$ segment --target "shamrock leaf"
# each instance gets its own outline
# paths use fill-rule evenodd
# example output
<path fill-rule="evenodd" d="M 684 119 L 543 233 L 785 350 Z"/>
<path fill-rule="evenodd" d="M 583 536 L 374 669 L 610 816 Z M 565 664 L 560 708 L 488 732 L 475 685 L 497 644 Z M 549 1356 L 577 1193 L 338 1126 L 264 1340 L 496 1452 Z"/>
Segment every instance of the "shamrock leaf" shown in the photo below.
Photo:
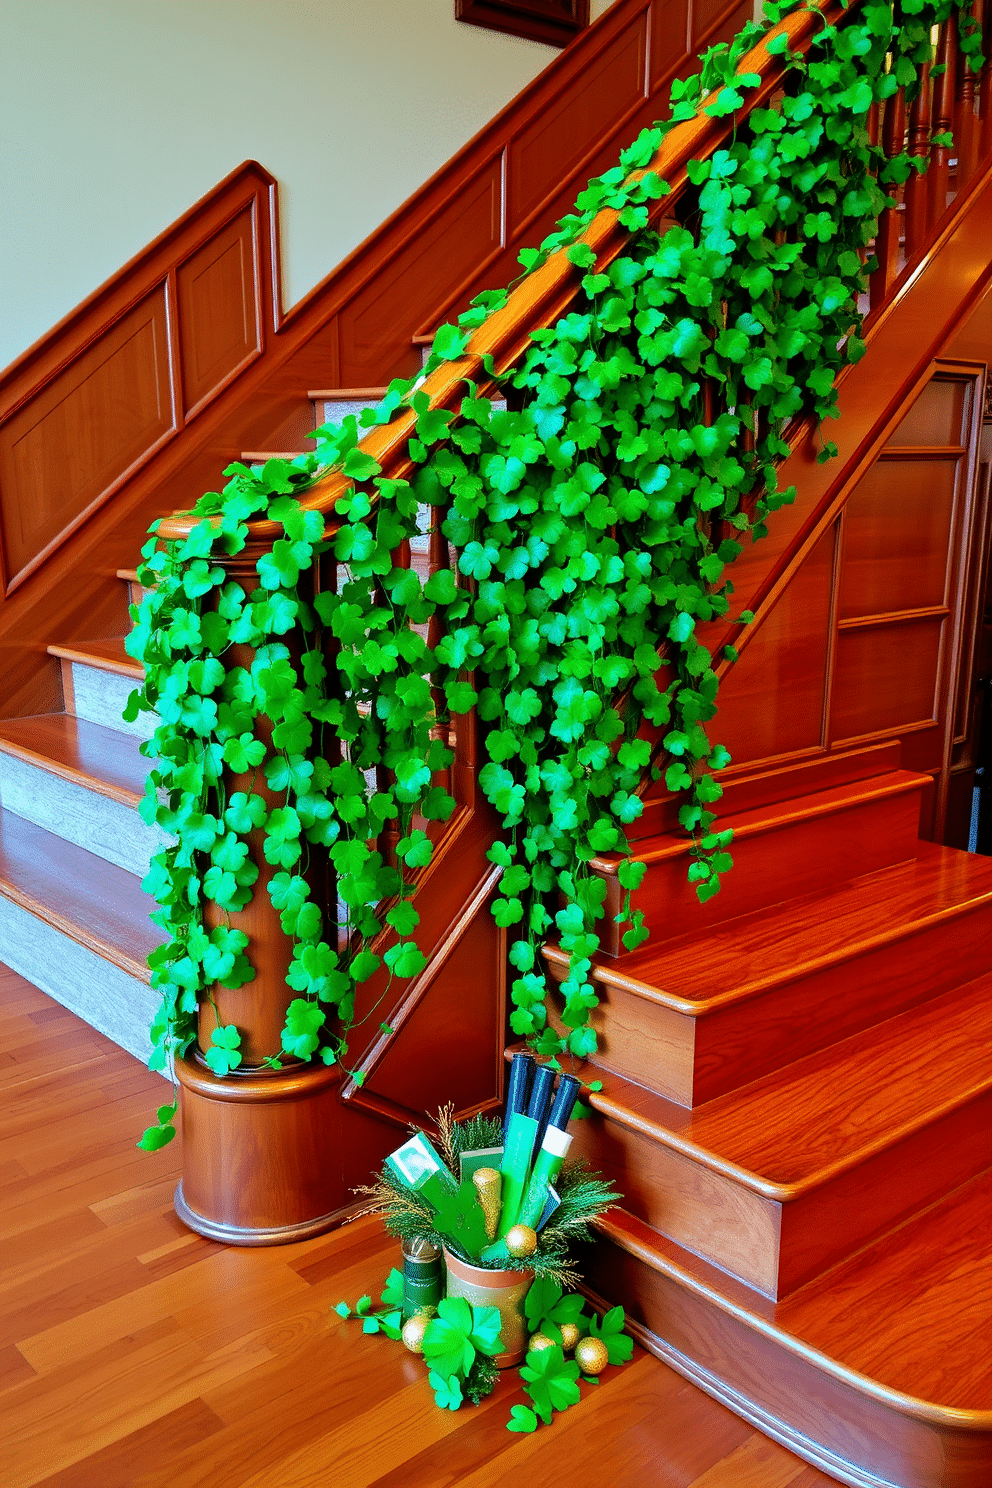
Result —
<path fill-rule="evenodd" d="M 507 1429 L 513 1432 L 528 1433 L 534 1432 L 537 1428 L 537 1418 L 533 1410 L 521 1404 L 517 1404 L 511 1407 L 510 1420 L 506 1423 Z"/>

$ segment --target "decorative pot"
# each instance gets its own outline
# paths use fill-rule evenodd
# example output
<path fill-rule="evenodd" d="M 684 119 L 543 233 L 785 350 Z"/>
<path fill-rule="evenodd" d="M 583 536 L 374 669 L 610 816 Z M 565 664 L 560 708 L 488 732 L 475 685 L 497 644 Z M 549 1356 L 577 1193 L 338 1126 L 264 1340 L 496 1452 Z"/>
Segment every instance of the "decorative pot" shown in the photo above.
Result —
<path fill-rule="evenodd" d="M 444 1255 L 447 1268 L 447 1295 L 461 1297 L 474 1306 L 496 1307 L 500 1313 L 503 1350 L 492 1361 L 500 1369 L 511 1367 L 520 1363 L 526 1355 L 528 1334 L 523 1308 L 524 1299 L 533 1280 L 533 1272 L 529 1270 L 496 1270 L 475 1266 L 461 1260 L 445 1248 Z"/>

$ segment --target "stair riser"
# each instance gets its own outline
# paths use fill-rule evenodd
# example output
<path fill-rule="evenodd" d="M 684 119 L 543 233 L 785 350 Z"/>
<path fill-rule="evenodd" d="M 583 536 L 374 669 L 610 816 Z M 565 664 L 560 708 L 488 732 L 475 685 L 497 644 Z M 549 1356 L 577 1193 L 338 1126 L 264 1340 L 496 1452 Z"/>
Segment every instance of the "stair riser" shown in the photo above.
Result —
<path fill-rule="evenodd" d="M 145 1064 L 152 1053 L 148 1030 L 161 999 L 144 981 L 139 980 L 22 907 L 0 896 L 0 960 Z"/>
<path fill-rule="evenodd" d="M 714 1171 L 687 1155 L 600 1113 L 582 1123 L 572 1148 L 613 1179 L 624 1196 L 623 1207 L 661 1234 L 770 1297 L 783 1298 L 893 1226 L 984 1170 L 992 1160 L 988 1133 L 992 1094 L 984 1092 L 867 1158 L 863 1163 L 785 1201 L 766 1197 L 728 1174 Z"/>
<path fill-rule="evenodd" d="M 632 908 L 642 909 L 654 943 L 694 932 L 799 895 L 840 883 L 846 879 L 915 858 L 919 831 L 921 794 L 927 782 L 922 781 L 900 793 L 853 802 L 846 810 L 815 816 L 798 815 L 773 829 L 737 837 L 730 847 L 735 867 L 723 877 L 720 894 L 701 905 L 686 876 L 690 860 L 687 851 L 651 863 L 641 889 L 632 895 Z M 621 939 L 625 926 L 614 923 L 622 900 L 617 880 L 609 875 L 605 917 L 599 928 L 604 953 L 621 959 L 628 954 Z"/>
<path fill-rule="evenodd" d="M 123 732 L 143 740 L 152 737 L 158 722 L 156 714 L 141 713 L 133 723 L 124 722 L 122 715 L 130 695 L 139 685 L 136 680 L 111 671 L 63 661 L 63 675 L 69 672 L 69 685 L 66 689 L 67 711 L 81 719 Z"/>
<path fill-rule="evenodd" d="M 127 871 L 142 877 L 147 873 L 151 856 L 160 849 L 165 840 L 164 834 L 146 825 L 135 809 L 13 756 L 0 754 L 0 801 L 5 809 Z"/>
<path fill-rule="evenodd" d="M 583 1265 L 587 1286 L 611 1304 L 620 1298 L 639 1341 L 685 1376 L 759 1428 L 841 1482 L 865 1488 L 978 1488 L 992 1480 L 992 1436 L 959 1426 L 947 1411 L 931 1419 L 888 1395 L 877 1395 L 866 1380 L 862 1389 L 856 1378 L 839 1378 L 817 1352 L 787 1345 L 780 1335 L 756 1326 L 706 1290 L 686 1286 L 679 1275 L 656 1270 L 644 1260 L 608 1242 L 593 1247 Z"/>
<path fill-rule="evenodd" d="M 964 983 L 986 970 L 989 938 L 992 933 L 992 906 L 982 905 L 905 938 L 704 1015 L 682 1013 L 605 982 L 596 983 L 602 1001 L 591 1017 L 600 1045 L 589 1063 L 634 1081 L 683 1106 L 696 1106 L 733 1090 Z"/>

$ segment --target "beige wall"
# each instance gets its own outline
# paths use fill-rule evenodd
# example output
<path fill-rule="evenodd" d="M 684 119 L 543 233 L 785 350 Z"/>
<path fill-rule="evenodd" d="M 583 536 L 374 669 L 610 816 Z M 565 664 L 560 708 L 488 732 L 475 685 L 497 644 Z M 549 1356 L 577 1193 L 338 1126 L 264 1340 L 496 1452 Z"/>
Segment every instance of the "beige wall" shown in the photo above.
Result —
<path fill-rule="evenodd" d="M 296 302 L 558 54 L 554 48 L 454 22 L 452 0 L 0 0 L 0 167 L 5 209 L 0 245 L 0 367 L 7 364 L 244 159 L 257 158 L 280 182 L 284 304 Z M 612 0 L 593 0 L 594 17 Z"/>

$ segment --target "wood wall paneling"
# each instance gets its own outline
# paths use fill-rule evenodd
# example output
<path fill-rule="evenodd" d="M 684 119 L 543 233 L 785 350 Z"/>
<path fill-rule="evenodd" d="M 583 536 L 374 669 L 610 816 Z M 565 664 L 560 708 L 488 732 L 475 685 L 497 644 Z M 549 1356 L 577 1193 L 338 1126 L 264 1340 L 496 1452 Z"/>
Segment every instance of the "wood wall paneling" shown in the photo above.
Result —
<path fill-rule="evenodd" d="M 777 605 L 766 616 L 721 684 L 718 715 L 710 727 L 712 737 L 727 745 L 735 765 L 821 748 L 834 566 L 835 534 L 827 532 L 796 572 Z"/>
<path fill-rule="evenodd" d="M 694 11 L 691 0 L 653 0 L 650 6 L 649 35 L 649 63 L 648 67 L 649 89 L 652 94 L 658 90 L 671 74 L 671 52 L 678 38 L 689 51 L 691 44 L 690 27 Z"/>
<path fill-rule="evenodd" d="M 147 458 L 176 427 L 171 389 L 169 331 L 164 284 L 157 287 L 89 344 L 60 374 L 48 382 L 0 428 L 0 511 L 9 591 L 45 554 L 126 479 L 137 463 Z"/>
<path fill-rule="evenodd" d="M 938 707 L 937 685 L 944 617 L 926 617 L 910 619 L 895 617 L 886 623 L 842 631 L 838 637 L 831 711 L 832 744 L 848 745 L 867 736 L 911 730 L 936 723 Z"/>
<path fill-rule="evenodd" d="M 481 175 L 448 200 L 422 233 L 403 244 L 387 263 L 382 264 L 339 314 L 339 375 L 344 386 L 374 386 L 384 370 L 384 347 L 393 349 L 393 364 L 411 356 L 411 338 L 416 326 L 434 324 L 455 288 L 469 280 L 502 246 L 502 160 L 496 156 Z"/>
<path fill-rule="evenodd" d="M 262 351 L 260 292 L 261 268 L 257 241 L 255 204 L 249 205 L 176 269 L 183 402 L 187 419 Z"/>
<path fill-rule="evenodd" d="M 250 161 L 233 173 L 0 376 L 0 508 L 7 594 L 17 587 L 181 431 L 186 418 L 209 403 L 261 351 L 264 319 L 271 316 L 270 287 L 275 271 L 268 225 L 273 179 Z M 137 529 L 129 563 L 141 534 Z"/>
<path fill-rule="evenodd" d="M 511 142 L 508 149 L 508 213 L 514 234 L 522 231 L 533 214 L 591 152 L 603 135 L 605 111 L 612 125 L 644 96 L 647 46 L 647 14 L 646 10 L 635 25 L 621 31 L 564 97 L 559 108 L 537 116 Z"/>
<path fill-rule="evenodd" d="M 844 513 L 844 537 L 839 612 L 841 620 L 896 611 L 946 605 L 950 577 L 949 568 L 961 450 L 953 449 L 920 454 L 916 459 L 880 459 L 851 495 Z"/>
<path fill-rule="evenodd" d="M 892 446 L 951 446 L 960 444 L 963 429 L 968 421 L 968 404 L 971 394 L 971 386 L 958 380 L 931 380 L 891 434 L 888 443 Z"/>

